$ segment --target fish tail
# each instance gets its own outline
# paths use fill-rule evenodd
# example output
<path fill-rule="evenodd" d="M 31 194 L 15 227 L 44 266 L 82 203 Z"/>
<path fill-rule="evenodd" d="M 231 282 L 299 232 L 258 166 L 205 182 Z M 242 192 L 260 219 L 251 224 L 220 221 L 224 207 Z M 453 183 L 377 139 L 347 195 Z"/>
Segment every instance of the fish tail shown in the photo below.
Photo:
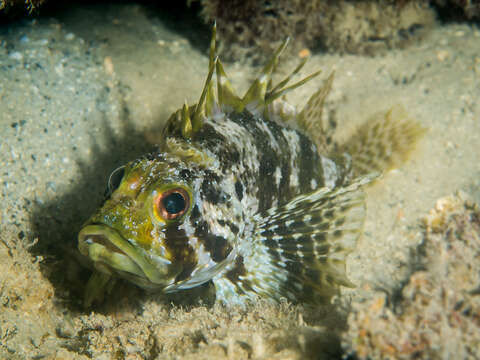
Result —
<path fill-rule="evenodd" d="M 374 172 L 385 172 L 398 167 L 408 159 L 415 147 L 421 137 L 426 133 L 427 129 L 422 127 L 414 120 L 409 117 L 403 107 L 397 105 L 391 109 L 385 114 L 377 114 L 372 117 L 355 131 L 353 135 L 344 144 L 339 146 L 340 151 L 348 153 L 352 156 L 352 164 L 354 176 L 358 176 Z"/>

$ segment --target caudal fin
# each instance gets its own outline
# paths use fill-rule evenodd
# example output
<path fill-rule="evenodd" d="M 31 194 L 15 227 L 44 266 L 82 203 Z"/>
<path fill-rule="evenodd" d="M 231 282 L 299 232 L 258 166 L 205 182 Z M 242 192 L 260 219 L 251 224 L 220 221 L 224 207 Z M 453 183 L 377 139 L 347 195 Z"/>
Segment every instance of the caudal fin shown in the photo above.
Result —
<path fill-rule="evenodd" d="M 422 127 L 414 120 L 408 117 L 405 110 L 400 106 L 395 106 L 385 114 L 376 114 L 358 128 L 356 132 L 342 145 L 339 148 L 341 152 L 346 152 L 352 156 L 352 164 L 354 176 L 358 176 L 374 172 L 384 172 L 397 167 L 407 160 L 412 151 L 414 150 L 419 139 L 426 133 L 427 129 Z"/>

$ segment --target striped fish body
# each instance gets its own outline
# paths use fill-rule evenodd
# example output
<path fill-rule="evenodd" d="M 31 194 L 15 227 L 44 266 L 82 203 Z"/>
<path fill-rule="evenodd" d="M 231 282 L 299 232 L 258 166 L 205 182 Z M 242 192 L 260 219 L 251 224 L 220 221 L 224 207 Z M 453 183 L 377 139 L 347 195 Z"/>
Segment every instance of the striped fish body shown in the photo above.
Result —
<path fill-rule="evenodd" d="M 411 120 L 396 122 L 390 113 L 360 129 L 362 144 L 354 138 L 345 144 L 336 144 L 337 153 L 329 148 L 328 131 L 321 126 L 321 109 L 333 77 L 329 77 L 324 86 L 312 96 L 303 110 L 286 112 L 279 98 L 314 77 L 316 73 L 292 85 L 287 85 L 291 77 L 300 71 L 303 63 L 284 80 L 273 87 L 271 77 L 285 42 L 242 98 L 235 94 L 215 53 L 215 33 L 211 44 L 209 73 L 200 99 L 196 105 L 184 107 L 171 116 L 165 127 L 158 153 L 147 155 L 121 167 L 121 178 L 102 207 L 87 221 L 79 234 L 79 251 L 89 259 L 95 271 L 86 288 L 85 306 L 101 298 L 103 291 L 114 278 L 121 277 L 147 289 L 169 293 L 191 288 L 212 280 L 215 286 L 217 299 L 228 305 L 243 304 L 262 296 L 279 302 L 282 297 L 294 302 L 318 303 L 328 301 L 340 286 L 352 286 L 345 274 L 345 257 L 354 249 L 365 219 L 365 208 L 362 187 L 393 163 L 395 152 L 406 153 L 423 130 Z M 288 127 L 283 120 L 293 120 L 297 123 L 299 130 Z M 373 154 L 372 149 L 378 151 L 371 162 L 365 154 Z M 375 140 L 370 139 L 371 129 L 376 129 Z M 214 74 L 217 81 L 216 92 L 213 85 Z"/>
<path fill-rule="evenodd" d="M 205 200 L 216 206 L 219 201 L 219 196 L 233 185 L 235 192 L 224 196 L 234 197 L 245 214 L 253 215 L 258 212 L 264 212 L 272 207 L 284 204 L 297 195 L 308 193 L 325 186 L 333 188 L 342 184 L 348 175 L 348 154 L 344 154 L 346 160 L 339 163 L 319 154 L 316 146 L 307 136 L 296 130 L 255 115 L 246 110 L 241 113 L 230 112 L 207 119 L 192 144 L 197 150 L 210 153 L 218 167 L 211 169 L 219 179 L 224 179 L 224 183 L 233 180 L 233 184 L 217 186 L 206 177 L 202 186 Z"/>

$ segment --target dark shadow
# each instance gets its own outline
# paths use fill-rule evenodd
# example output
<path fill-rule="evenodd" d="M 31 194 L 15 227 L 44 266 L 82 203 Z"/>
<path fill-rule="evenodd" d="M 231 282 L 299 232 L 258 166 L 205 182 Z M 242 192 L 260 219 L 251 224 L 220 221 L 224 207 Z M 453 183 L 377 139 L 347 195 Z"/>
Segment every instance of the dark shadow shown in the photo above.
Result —
<path fill-rule="evenodd" d="M 200 15 L 201 7 L 199 0 L 187 6 L 187 1 L 174 1 L 140 0 L 136 1 L 126 0 L 103 0 L 99 1 L 89 0 L 73 0 L 69 1 L 57 0 L 47 0 L 44 4 L 34 9 L 29 13 L 24 11 L 21 7 L 12 9 L 6 12 L 0 10 L 0 23 L 5 22 L 7 23 L 19 18 L 30 19 L 39 18 L 54 17 L 62 22 L 69 17 L 71 13 L 79 10 L 90 11 L 96 21 L 99 23 L 110 21 L 109 16 L 116 13 L 116 7 L 119 5 L 131 5 L 138 4 L 142 12 L 153 22 L 160 23 L 171 31 L 180 35 L 189 41 L 191 46 L 200 52 L 205 52 L 209 45 L 211 30 L 211 24 L 205 24 Z M 93 19 L 87 18 L 86 23 Z"/>
<path fill-rule="evenodd" d="M 105 104 L 108 99 L 109 88 L 105 87 L 97 99 L 97 110 L 102 114 L 100 128 L 101 141 L 90 139 L 93 160 L 88 163 L 80 159 L 76 160 L 79 167 L 78 179 L 65 194 L 52 203 L 34 203 L 31 213 L 31 220 L 34 225 L 34 236 L 40 239 L 32 251 L 36 256 L 40 255 L 45 259 L 42 263 L 42 271 L 55 288 L 58 299 L 68 307 L 72 306 L 78 309 L 81 304 L 84 286 L 91 272 L 79 264 L 80 255 L 77 249 L 76 236 L 82 225 L 89 217 L 104 201 L 104 194 L 108 177 L 113 170 L 129 161 L 134 159 L 147 152 L 154 151 L 154 147 L 146 143 L 144 134 L 136 130 L 127 105 L 122 99 L 123 86 L 119 83 L 118 88 L 120 94 L 122 131 L 120 135 L 116 136 L 110 124 L 110 116 L 107 112 Z M 99 143 L 105 144 L 101 149 Z"/>
<path fill-rule="evenodd" d="M 101 115 L 97 126 L 101 129 L 96 138 L 90 138 L 92 161 L 86 162 L 78 156 L 76 161 L 80 169 L 76 180 L 68 191 L 51 203 L 33 202 L 30 214 L 33 227 L 33 237 L 38 238 L 38 243 L 32 250 L 33 255 L 42 257 L 41 268 L 44 276 L 51 282 L 55 289 L 55 297 L 59 305 L 75 311 L 82 311 L 82 302 L 85 286 L 92 271 L 85 266 L 77 249 L 77 234 L 83 224 L 103 202 L 108 177 L 116 168 L 147 153 L 156 151 L 156 146 L 147 143 L 145 132 L 138 130 L 130 113 L 129 107 L 125 99 L 130 89 L 118 82 L 112 90 L 106 85 L 96 98 L 96 113 Z M 95 21 L 100 21 L 109 8 L 122 3 L 135 3 L 130 1 L 56 1 L 52 0 L 42 7 L 34 17 L 46 18 L 53 17 L 61 22 L 65 22 L 75 7 L 98 12 L 99 16 Z M 165 24 L 185 35 L 188 29 L 196 36 L 203 36 L 203 31 L 193 31 L 189 21 L 193 21 L 194 15 L 185 11 L 181 5 L 160 6 L 154 1 L 139 1 L 146 7 L 141 6 L 140 11 L 146 11 L 149 17 L 156 18 L 159 23 Z M 126 297 L 133 300 L 138 299 L 143 292 L 135 286 L 119 280 L 118 285 L 114 288 L 111 303 L 115 303 L 115 299 Z M 112 128 L 112 115 L 109 111 L 111 92 L 115 92 L 115 100 L 121 109 L 119 117 L 122 125 L 120 133 L 116 133 Z M 198 289 L 189 295 L 189 292 L 164 298 L 166 302 L 173 301 L 187 306 L 194 303 L 198 297 L 191 294 L 198 293 Z M 210 31 L 206 26 L 205 36 L 206 42 L 202 52 L 207 50 Z M 109 296 L 105 306 L 101 305 L 99 310 L 108 311 Z M 158 114 L 162 123 L 169 114 Z M 201 41 L 192 41 L 192 45 L 201 46 Z M 148 129 L 158 134 L 160 128 Z"/>
<path fill-rule="evenodd" d="M 189 41 L 192 47 L 201 52 L 205 53 L 209 46 L 212 24 L 206 24 L 202 19 L 200 14 L 201 8 L 200 1 L 196 1 L 187 7 L 187 1 L 151 1 L 145 0 L 140 2 L 148 9 L 147 16 L 161 21 L 163 25 L 173 32 L 180 34 Z"/>
<path fill-rule="evenodd" d="M 51 282 L 55 289 L 55 296 L 59 305 L 74 311 L 82 311 L 85 286 L 91 274 L 87 261 L 81 255 L 77 249 L 77 235 L 83 224 L 104 201 L 107 179 L 116 168 L 147 153 L 156 151 L 156 146 L 147 143 L 145 134 L 136 129 L 127 104 L 123 98 L 125 89 L 119 83 L 116 89 L 119 93 L 121 108 L 120 118 L 122 127 L 120 135 L 115 135 L 110 123 L 111 114 L 107 113 L 108 90 L 107 86 L 97 98 L 97 110 L 102 114 L 100 140 L 92 138 L 90 142 L 94 160 L 87 162 L 77 158 L 80 169 L 76 183 L 58 199 L 51 203 L 33 203 L 31 214 L 31 221 L 33 225 L 33 236 L 39 240 L 32 252 L 34 256 L 41 256 L 44 260 L 41 267 L 44 276 Z M 114 311 L 120 301 L 122 306 L 135 306 L 145 293 L 135 286 L 122 280 L 118 280 L 110 295 L 106 296 L 104 304 L 96 304 L 96 310 L 107 313 Z M 164 301 L 189 306 L 196 304 L 205 291 L 211 293 L 208 284 L 201 288 L 164 297 Z M 100 148 L 99 143 L 104 144 Z"/>
<path fill-rule="evenodd" d="M 453 0 L 440 5 L 440 2 L 431 2 L 431 6 L 435 9 L 437 13 L 437 17 L 442 24 L 457 23 L 467 23 L 478 26 L 480 25 L 480 4 L 469 4 L 465 1 L 463 5 L 459 0 L 456 4 Z"/>

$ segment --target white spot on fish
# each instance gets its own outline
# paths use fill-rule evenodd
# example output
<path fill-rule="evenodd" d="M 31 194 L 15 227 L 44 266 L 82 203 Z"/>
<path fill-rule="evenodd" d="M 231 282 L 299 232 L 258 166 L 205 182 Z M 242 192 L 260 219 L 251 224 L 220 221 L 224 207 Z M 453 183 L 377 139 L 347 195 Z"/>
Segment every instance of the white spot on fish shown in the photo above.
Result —
<path fill-rule="evenodd" d="M 320 156 L 322 164 L 323 172 L 324 170 L 325 185 L 330 188 L 334 188 L 335 187 L 335 183 L 338 177 L 338 171 L 335 162 L 330 159 L 323 156 Z"/>
<path fill-rule="evenodd" d="M 294 131 L 289 129 L 283 128 L 282 132 L 287 141 L 289 147 L 290 157 L 290 167 L 291 171 L 289 181 L 291 187 L 299 187 L 299 178 L 298 174 L 299 172 L 297 164 L 297 159 L 300 152 L 299 139 L 300 141 L 299 135 Z"/>
<path fill-rule="evenodd" d="M 277 188 L 279 187 L 282 176 L 280 167 L 277 167 L 274 173 L 275 185 L 276 183 Z"/>

